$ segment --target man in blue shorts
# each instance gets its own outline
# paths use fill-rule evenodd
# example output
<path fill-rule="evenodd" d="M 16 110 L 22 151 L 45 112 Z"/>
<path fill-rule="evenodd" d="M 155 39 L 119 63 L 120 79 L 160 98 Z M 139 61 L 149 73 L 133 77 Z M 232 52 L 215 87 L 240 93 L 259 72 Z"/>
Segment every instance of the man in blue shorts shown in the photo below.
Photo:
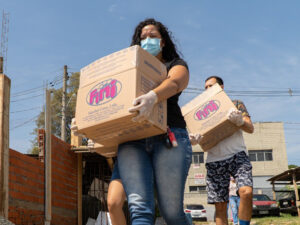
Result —
<path fill-rule="evenodd" d="M 206 167 L 207 171 L 207 179 L 206 179 L 208 195 L 208 204 L 215 204 L 216 214 L 216 224 L 219 225 L 228 224 L 227 215 L 227 204 L 229 200 L 229 191 L 230 175 L 234 178 L 237 184 L 238 192 L 240 198 L 239 215 L 240 225 L 249 225 L 252 214 L 252 189 L 253 185 L 252 174 L 252 166 L 249 160 L 246 147 L 243 138 L 242 131 L 253 134 L 254 128 L 249 115 L 245 106 L 240 100 L 234 100 L 233 102 L 238 110 L 231 110 L 228 114 L 228 119 L 233 123 L 240 128 L 234 134 L 218 143 L 218 144 L 207 151 Z M 206 79 L 205 84 L 205 90 L 217 83 L 223 88 L 224 88 L 223 80 L 217 76 L 211 76 Z M 201 134 L 190 134 L 190 140 L 192 145 L 199 144 L 201 139 Z"/>

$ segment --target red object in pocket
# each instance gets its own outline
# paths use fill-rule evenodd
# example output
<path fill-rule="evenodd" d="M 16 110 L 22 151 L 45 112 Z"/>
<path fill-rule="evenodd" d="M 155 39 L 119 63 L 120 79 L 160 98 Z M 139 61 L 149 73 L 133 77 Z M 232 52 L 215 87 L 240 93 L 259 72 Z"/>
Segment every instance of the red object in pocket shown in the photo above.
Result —
<path fill-rule="evenodd" d="M 171 142 L 173 147 L 177 147 L 178 145 L 175 135 L 170 129 L 171 128 L 167 128 L 167 131 L 170 142 Z"/>

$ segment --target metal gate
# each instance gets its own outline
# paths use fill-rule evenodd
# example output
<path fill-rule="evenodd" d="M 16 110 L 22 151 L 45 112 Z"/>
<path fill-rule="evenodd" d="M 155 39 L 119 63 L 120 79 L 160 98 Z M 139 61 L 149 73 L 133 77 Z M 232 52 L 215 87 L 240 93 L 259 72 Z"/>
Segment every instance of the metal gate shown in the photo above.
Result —
<path fill-rule="evenodd" d="M 89 218 L 96 219 L 100 212 L 108 212 L 107 203 L 107 197 L 108 187 L 111 176 L 111 171 L 107 162 L 106 158 L 99 155 L 95 153 L 83 153 L 82 158 L 83 165 L 82 184 L 82 219 L 83 225 L 87 225 L 86 224 Z M 124 211 L 128 225 L 130 224 L 129 219 L 129 214 L 127 208 L 125 204 Z"/>

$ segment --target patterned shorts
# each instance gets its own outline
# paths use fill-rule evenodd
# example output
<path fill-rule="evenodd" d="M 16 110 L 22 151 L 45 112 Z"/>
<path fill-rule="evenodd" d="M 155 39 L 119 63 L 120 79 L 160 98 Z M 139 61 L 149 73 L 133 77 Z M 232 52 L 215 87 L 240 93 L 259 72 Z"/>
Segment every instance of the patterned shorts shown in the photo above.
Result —
<path fill-rule="evenodd" d="M 248 157 L 244 151 L 243 151 L 236 154 L 230 158 L 225 160 L 207 163 L 206 162 L 207 176 L 206 182 L 207 186 L 208 203 L 213 204 L 217 202 L 228 202 L 229 198 L 229 192 L 230 174 L 236 181 L 238 189 L 244 186 L 248 186 L 253 187 L 252 172 L 252 166 L 250 162 Z"/>

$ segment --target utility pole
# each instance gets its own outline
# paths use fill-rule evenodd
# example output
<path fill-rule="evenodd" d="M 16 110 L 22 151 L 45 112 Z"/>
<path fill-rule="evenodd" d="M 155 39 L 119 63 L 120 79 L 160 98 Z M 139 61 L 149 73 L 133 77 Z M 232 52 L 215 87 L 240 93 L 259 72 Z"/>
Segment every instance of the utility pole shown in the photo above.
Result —
<path fill-rule="evenodd" d="M 4 71 L 3 66 L 3 58 L 4 57 L 0 56 L 0 74 L 1 74 L 4 72 L 3 69 Z"/>
<path fill-rule="evenodd" d="M 8 219 L 9 203 L 9 123 L 10 93 L 11 81 L 8 77 L 3 74 L 0 74 L 0 216 Z"/>
<path fill-rule="evenodd" d="M 52 217 L 51 218 L 52 212 L 52 205 L 51 201 L 52 197 L 52 182 L 51 163 L 52 159 L 51 146 L 51 92 L 46 87 L 45 96 L 46 94 L 45 113 L 45 130 L 46 136 L 45 157 L 44 162 L 45 160 L 45 220 L 44 225 L 50 225 Z"/>
<path fill-rule="evenodd" d="M 61 139 L 64 141 L 66 141 L 66 102 L 67 82 L 68 78 L 67 65 L 64 65 L 63 85 L 62 96 L 62 113 L 61 130 Z"/>

